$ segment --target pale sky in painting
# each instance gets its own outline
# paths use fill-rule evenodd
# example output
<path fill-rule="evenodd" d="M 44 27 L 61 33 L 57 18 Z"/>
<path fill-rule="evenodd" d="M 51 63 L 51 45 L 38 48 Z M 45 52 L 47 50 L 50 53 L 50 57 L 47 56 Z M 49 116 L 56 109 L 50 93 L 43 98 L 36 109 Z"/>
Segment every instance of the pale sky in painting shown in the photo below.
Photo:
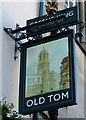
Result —
<path fill-rule="evenodd" d="M 56 72 L 60 72 L 60 68 L 62 59 L 67 56 L 68 56 L 68 37 L 64 37 L 66 38 L 62 38 L 51 42 L 46 43 L 31 47 L 27 49 L 27 60 L 26 67 L 27 65 L 26 70 L 26 74 L 30 74 L 37 73 L 38 59 L 38 57 L 44 46 L 45 50 L 47 50 L 49 55 L 50 69 L 55 71 Z"/>

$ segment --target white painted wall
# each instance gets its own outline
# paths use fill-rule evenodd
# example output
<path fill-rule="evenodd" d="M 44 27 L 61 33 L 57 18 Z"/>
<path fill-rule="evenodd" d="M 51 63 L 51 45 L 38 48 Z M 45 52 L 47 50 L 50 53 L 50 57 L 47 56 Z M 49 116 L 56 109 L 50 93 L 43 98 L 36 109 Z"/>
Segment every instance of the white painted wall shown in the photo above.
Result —
<path fill-rule="evenodd" d="M 20 64 L 19 65 L 20 61 L 20 57 L 15 61 L 14 58 L 14 53 L 15 43 L 3 30 L 4 27 L 8 27 L 15 28 L 16 23 L 17 23 L 22 26 L 25 26 L 26 24 L 26 20 L 31 19 L 34 17 L 36 17 L 38 13 L 37 10 L 38 10 L 37 6 L 38 7 L 36 2 L 6 2 L 8 3 L 4 2 L 2 4 L 2 85 L 3 83 L 2 88 L 2 97 L 6 97 L 6 100 L 9 102 L 15 103 L 14 104 L 17 109 L 18 105 L 18 101 L 19 87 L 19 76 L 20 72 L 19 74 Z M 20 53 L 18 51 L 18 56 L 20 56 Z"/>
<path fill-rule="evenodd" d="M 2 52 L 2 56 L 0 56 L 0 81 L 1 79 L 2 81 L 2 89 L 1 88 L 0 86 L 0 91 L 2 90 L 2 95 L 2 97 L 6 97 L 6 100 L 9 102 L 15 103 L 14 104 L 16 108 L 18 108 L 18 104 L 19 80 L 20 58 L 20 57 L 15 61 L 14 58 L 14 52 L 15 42 L 3 31 L 3 27 L 8 27 L 15 28 L 16 23 L 20 24 L 21 26 L 25 26 L 26 24 L 26 20 L 28 19 L 32 19 L 32 18 L 37 16 L 38 14 L 38 7 L 36 2 L 3 2 L 2 5 L 2 11 L 1 10 L 1 3 L 0 6 L 0 16 L 2 12 L 2 18 L 2 19 L 0 18 L 0 33 L 2 33 L 2 38 L 0 42 L 0 55 Z M 77 62 L 76 60 L 77 66 L 77 79 L 78 87 L 77 85 L 78 91 L 78 105 L 76 106 L 72 106 L 67 108 L 63 108 L 59 109 L 59 117 L 62 118 L 84 118 L 84 79 L 85 81 L 84 73 L 85 73 L 84 69 L 86 65 L 83 63 L 86 62 L 86 57 L 84 61 L 84 56 L 80 49 L 79 49 L 77 45 L 76 46 L 76 54 Z M 20 53 L 18 51 L 18 56 L 21 56 L 20 55 Z M 2 66 L 2 70 L 1 69 L 1 64 Z M 2 24 L 1 21 L 1 19 L 2 20 Z M 1 100 L 1 95 L 0 98 Z M 2 72 L 1 74 L 1 70 Z M 1 81 L 0 82 L 1 84 Z"/>
<path fill-rule="evenodd" d="M 2 29 L 0 29 L 0 37 L 1 35 L 0 44 L 0 101 L 2 98 Z M 2 28 L 2 4 L 0 2 L 0 9 L 1 7 L 0 14 L 0 28 Z"/>

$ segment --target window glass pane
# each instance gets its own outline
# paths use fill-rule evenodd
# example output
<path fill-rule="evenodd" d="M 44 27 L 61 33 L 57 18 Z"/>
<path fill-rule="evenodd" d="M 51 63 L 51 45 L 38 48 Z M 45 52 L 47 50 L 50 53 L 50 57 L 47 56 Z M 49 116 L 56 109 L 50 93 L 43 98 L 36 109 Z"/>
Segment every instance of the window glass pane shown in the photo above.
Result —
<path fill-rule="evenodd" d="M 73 0 L 70 0 L 69 5 L 69 7 L 73 7 Z"/>
<path fill-rule="evenodd" d="M 69 0 L 65 0 L 65 7 L 68 8 L 69 6 Z"/>
<path fill-rule="evenodd" d="M 75 0 L 65 0 L 65 6 L 66 8 L 71 7 L 73 7 L 75 4 Z"/>
<path fill-rule="evenodd" d="M 65 0 L 65 4 L 69 5 L 68 4 L 68 0 Z"/>

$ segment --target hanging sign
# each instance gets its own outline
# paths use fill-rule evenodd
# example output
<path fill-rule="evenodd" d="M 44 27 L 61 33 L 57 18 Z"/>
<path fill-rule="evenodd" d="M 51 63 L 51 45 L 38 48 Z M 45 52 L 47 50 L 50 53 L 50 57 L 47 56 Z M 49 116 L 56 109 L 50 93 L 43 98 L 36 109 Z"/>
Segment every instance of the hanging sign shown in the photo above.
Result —
<path fill-rule="evenodd" d="M 39 111 L 41 111 L 68 106 L 76 104 L 76 98 L 75 83 L 76 79 L 75 60 L 75 50 L 74 46 L 75 40 L 74 42 L 73 35 L 74 35 L 73 30 L 72 30 L 64 32 L 60 33 L 59 33 L 55 35 L 49 36 L 40 40 L 37 41 L 37 40 L 30 41 L 27 43 L 22 44 L 21 49 L 21 62 L 20 67 L 21 65 L 20 72 L 20 79 L 19 98 L 19 113 L 23 114 L 27 114 Z"/>
<path fill-rule="evenodd" d="M 63 27 L 67 27 L 73 25 L 75 25 L 78 21 L 79 23 L 79 11 L 77 6 L 73 7 L 59 11 L 58 10 L 56 14 L 52 14 L 48 16 L 47 15 L 39 17 L 29 20 L 27 20 L 27 26 L 29 26 L 29 29 L 28 27 L 27 32 L 32 32 L 30 33 L 34 32 L 38 32 L 48 30 L 54 28 L 54 29 L 57 28 L 57 29 Z"/>

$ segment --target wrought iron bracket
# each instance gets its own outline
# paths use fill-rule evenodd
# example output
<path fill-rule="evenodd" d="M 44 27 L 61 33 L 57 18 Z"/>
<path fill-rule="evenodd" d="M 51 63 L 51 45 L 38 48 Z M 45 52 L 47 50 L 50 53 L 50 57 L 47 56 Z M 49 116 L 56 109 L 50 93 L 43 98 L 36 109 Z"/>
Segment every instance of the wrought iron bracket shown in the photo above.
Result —
<path fill-rule="evenodd" d="M 77 40 L 81 43 L 86 44 L 86 41 L 82 41 L 82 39 L 84 36 L 82 32 L 79 32 L 75 34 L 75 37 L 76 39 L 79 38 L 79 40 Z"/>
<path fill-rule="evenodd" d="M 12 33 L 13 29 L 12 31 L 12 28 L 5 28 L 4 26 L 4 30 L 13 40 L 18 41 L 22 40 L 26 38 L 27 38 L 26 33 L 20 32 L 15 32 L 16 35 L 17 33 L 17 36 Z M 17 27 L 17 29 L 18 29 L 18 28 Z"/>
<path fill-rule="evenodd" d="M 15 61 L 17 57 L 18 59 L 17 51 L 19 50 L 20 52 L 21 45 L 22 43 L 19 39 L 18 41 L 20 33 L 19 32 L 15 33 L 15 35 L 11 33 L 12 31 L 12 29 L 10 28 L 5 28 L 4 26 L 4 31 L 15 41 L 15 45 L 14 56 Z M 16 29 L 18 29 L 19 25 L 17 23 L 16 25 Z"/>
<path fill-rule="evenodd" d="M 55 28 L 43 31 L 38 32 L 40 33 L 32 32 L 29 30 L 28 29 L 29 32 L 28 33 L 26 32 L 24 33 L 20 31 L 22 31 L 26 30 L 32 26 L 28 26 L 20 27 L 17 23 L 16 25 L 16 29 L 13 30 L 12 28 L 8 28 L 4 27 L 4 31 L 13 39 L 16 41 L 19 41 L 29 37 L 37 37 L 35 36 L 40 35 L 47 32 L 51 32 L 53 30 L 62 30 L 63 28 L 67 29 L 69 27 L 63 26 L 59 27 L 61 26 L 57 26 L 57 28 L 53 29 Z M 85 26 L 83 22 L 77 22 L 76 25 L 79 25 L 80 29 L 81 29 Z M 18 36 L 15 35 L 16 33 L 17 35 Z M 69 26 L 71 26 L 70 24 Z M 65 18 L 65 17 L 64 16 L 64 18 Z"/>
<path fill-rule="evenodd" d="M 76 43 L 82 51 L 84 54 L 85 56 L 86 54 L 86 48 L 85 50 L 86 46 L 86 41 L 82 41 L 83 34 L 80 32 L 81 33 L 76 33 L 74 38 Z"/>
<path fill-rule="evenodd" d="M 83 29 L 85 27 L 85 23 L 84 22 L 80 22 L 79 27 L 78 25 L 79 29 Z"/>
<path fill-rule="evenodd" d="M 15 41 L 15 45 L 14 56 L 15 61 L 18 57 L 17 52 L 18 54 L 18 50 L 21 51 L 21 46 L 22 42 L 20 41 Z M 15 38 L 18 38 L 20 33 L 18 31 L 15 36 L 17 37 Z M 17 23 L 16 25 L 16 29 L 18 29 L 19 25 Z"/>
<path fill-rule="evenodd" d="M 17 50 L 20 50 L 21 46 L 22 43 L 23 45 L 22 40 L 23 40 L 27 38 L 27 43 L 29 40 L 38 40 L 42 38 L 42 34 L 49 32 L 53 33 L 51 32 L 56 31 L 57 31 L 58 34 L 58 30 L 60 32 L 67 31 L 71 28 L 64 26 L 58 26 L 58 24 L 56 28 L 49 29 L 44 31 L 36 32 L 31 32 L 29 29 L 27 33 L 26 31 L 25 33 L 21 31 L 24 31 L 33 26 L 28 26 L 20 27 L 17 23 L 16 25 L 16 29 L 13 30 L 12 28 L 5 28 L 4 26 L 4 31 L 15 41 L 15 45 L 14 56 L 15 61 L 17 57 L 18 59 Z M 75 24 L 80 26 L 80 28 L 82 28 L 84 27 L 84 23 L 82 22 L 78 22 Z M 76 37 L 79 37 L 80 34 L 76 34 Z M 64 18 L 65 18 L 63 15 L 61 19 Z M 84 43 L 86 43 L 85 41 Z M 32 36 L 32 39 L 31 38 Z"/>

